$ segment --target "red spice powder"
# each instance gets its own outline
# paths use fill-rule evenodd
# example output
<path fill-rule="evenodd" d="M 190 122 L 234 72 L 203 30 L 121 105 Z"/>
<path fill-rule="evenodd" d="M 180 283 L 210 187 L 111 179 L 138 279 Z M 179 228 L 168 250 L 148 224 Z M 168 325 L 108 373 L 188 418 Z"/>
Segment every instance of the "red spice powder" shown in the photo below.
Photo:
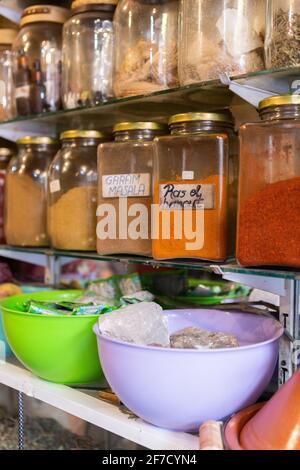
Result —
<path fill-rule="evenodd" d="M 248 199 L 242 206 L 239 214 L 238 235 L 237 258 L 240 264 L 244 266 L 275 266 L 300 267 L 300 177 L 271 184 Z"/>

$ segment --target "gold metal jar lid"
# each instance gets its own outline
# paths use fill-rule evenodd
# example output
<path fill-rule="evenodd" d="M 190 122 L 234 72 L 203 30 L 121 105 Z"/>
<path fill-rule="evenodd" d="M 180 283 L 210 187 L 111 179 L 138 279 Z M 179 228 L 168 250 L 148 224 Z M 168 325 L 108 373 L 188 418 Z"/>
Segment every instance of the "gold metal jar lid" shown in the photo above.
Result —
<path fill-rule="evenodd" d="M 229 124 L 233 124 L 233 118 L 230 112 L 219 113 L 197 112 L 186 113 L 178 114 L 171 116 L 169 120 L 169 125 L 177 124 L 186 122 L 201 121 L 207 121 L 224 122 Z"/>
<path fill-rule="evenodd" d="M 51 145 L 58 144 L 57 140 L 51 137 L 47 136 L 24 136 L 26 137 L 22 137 L 17 140 L 17 145 Z"/>
<path fill-rule="evenodd" d="M 0 44 L 5 45 L 12 45 L 16 37 L 17 37 L 18 31 L 14 29 L 0 29 Z"/>
<path fill-rule="evenodd" d="M 33 5 L 33 6 L 26 8 L 23 13 L 20 23 L 21 26 L 24 26 L 30 23 L 41 22 L 52 22 L 57 23 L 64 24 L 70 15 L 70 10 L 61 7 L 50 5 Z"/>
<path fill-rule="evenodd" d="M 277 95 L 279 96 L 274 96 L 265 99 L 259 103 L 259 109 L 260 111 L 267 108 L 275 106 L 292 105 L 300 105 L 300 95 Z"/>
<path fill-rule="evenodd" d="M 79 8 L 83 6 L 94 4 L 100 4 L 117 5 L 118 1 L 119 0 L 73 0 L 73 2 L 71 6 L 72 10 Z"/>
<path fill-rule="evenodd" d="M 63 132 L 60 136 L 60 140 L 71 139 L 82 138 L 86 138 L 103 139 L 108 137 L 108 134 L 106 134 L 100 131 L 94 130 L 70 130 Z"/>
<path fill-rule="evenodd" d="M 158 130 L 162 131 L 167 129 L 167 127 L 165 124 L 154 122 L 123 122 L 115 125 L 113 129 L 114 133 L 127 131 L 136 130 Z"/>

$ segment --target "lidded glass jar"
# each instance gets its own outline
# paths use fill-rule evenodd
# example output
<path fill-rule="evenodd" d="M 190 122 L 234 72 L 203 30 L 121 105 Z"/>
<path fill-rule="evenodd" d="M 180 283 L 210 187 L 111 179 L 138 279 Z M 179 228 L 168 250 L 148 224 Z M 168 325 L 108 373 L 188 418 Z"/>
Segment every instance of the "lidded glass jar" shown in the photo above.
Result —
<path fill-rule="evenodd" d="M 14 155 L 14 151 L 10 148 L 4 147 L 0 147 L 0 242 L 1 244 L 5 243 L 4 226 L 5 199 L 5 187 L 6 179 L 7 167 L 11 159 Z"/>
<path fill-rule="evenodd" d="M 63 103 L 65 108 L 74 108 L 80 106 L 90 106 L 98 104 L 113 96 L 113 48 L 114 44 L 113 17 L 117 0 L 76 0 L 72 5 L 72 17 L 65 23 L 63 31 Z"/>
<path fill-rule="evenodd" d="M 178 10 L 179 4 L 178 0 L 119 0 L 114 19 L 116 37 L 115 56 L 114 91 L 117 97 L 146 94 L 173 87 L 178 86 L 178 55 L 177 51 L 178 21 Z"/>
<path fill-rule="evenodd" d="M 273 97 L 260 102 L 260 115 L 263 122 L 244 124 L 240 130 L 240 177 L 237 257 L 240 264 L 247 266 L 277 266 L 300 267 L 300 156 L 299 152 L 300 144 L 300 95 L 286 95 Z"/>
<path fill-rule="evenodd" d="M 282 68 L 300 65 L 300 39 L 299 35 L 300 21 L 300 0 L 267 0 L 267 6 L 266 40 L 265 44 L 266 58 L 266 64 L 267 68 Z"/>
<path fill-rule="evenodd" d="M 53 161 L 49 169 L 48 204 L 48 220 L 51 245 L 55 248 L 65 250 L 96 251 L 96 220 L 97 198 L 97 148 L 100 143 L 109 140 L 107 136 L 101 132 L 93 130 L 68 130 L 61 135 L 62 146 Z"/>
<path fill-rule="evenodd" d="M 181 85 L 219 78 L 220 74 L 227 73 L 232 76 L 264 69 L 265 0 L 181 0 L 180 19 L 181 23 L 179 43 L 179 76 Z"/>
<path fill-rule="evenodd" d="M 133 254 L 145 256 L 151 256 L 152 252 L 151 241 L 151 223 L 152 181 L 154 142 L 155 137 L 163 135 L 167 132 L 166 126 L 153 122 L 118 123 L 114 128 L 115 141 L 111 143 L 101 144 L 98 151 L 98 166 L 99 178 L 98 201 L 97 250 L 99 254 Z"/>
<path fill-rule="evenodd" d="M 16 157 L 12 158 L 7 170 L 5 197 L 5 232 L 7 243 L 11 245 L 32 247 L 43 246 L 47 246 L 49 243 L 47 227 L 47 204 L 46 200 L 47 180 L 47 172 L 50 163 L 58 149 L 58 143 L 50 137 L 23 137 L 17 141 L 18 149 L 18 153 Z"/>
<path fill-rule="evenodd" d="M 0 121 L 11 119 L 15 116 L 15 101 L 13 81 L 13 60 L 12 45 L 17 35 L 17 31 L 13 29 L 0 29 Z"/>
<path fill-rule="evenodd" d="M 62 48 L 62 28 L 69 15 L 69 11 L 63 8 L 50 5 L 34 5 L 24 10 L 21 20 L 21 28 L 13 47 L 15 55 L 15 60 L 14 75 L 17 113 L 21 116 L 59 110 L 62 106 L 61 101 Z"/>
<path fill-rule="evenodd" d="M 233 127 L 233 119 L 230 113 L 190 113 L 175 115 L 169 120 L 171 135 L 156 139 L 155 144 L 154 175 L 154 203 L 159 210 L 155 220 L 155 237 L 153 237 L 153 255 L 155 259 L 196 258 L 217 261 L 223 261 L 233 253 L 235 228 L 237 191 L 238 153 L 237 139 Z"/>

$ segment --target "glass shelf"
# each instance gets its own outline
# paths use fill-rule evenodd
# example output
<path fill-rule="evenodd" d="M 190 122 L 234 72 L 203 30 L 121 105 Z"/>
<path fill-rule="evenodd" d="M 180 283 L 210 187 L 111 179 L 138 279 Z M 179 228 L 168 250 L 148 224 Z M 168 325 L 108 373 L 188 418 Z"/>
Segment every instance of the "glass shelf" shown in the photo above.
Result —
<path fill-rule="evenodd" d="M 268 268 L 245 268 L 238 265 L 233 258 L 224 263 L 204 262 L 196 260 L 172 260 L 160 261 L 149 258 L 130 255 L 119 255 L 105 256 L 92 252 L 63 251 L 55 250 L 48 248 L 28 248 L 14 247 L 6 245 L 0 245 L 0 256 L 9 258 L 11 253 L 13 253 L 13 258 L 30 262 L 30 255 L 42 255 L 50 257 L 77 259 L 86 259 L 110 262 L 119 262 L 127 264 L 145 265 L 157 268 L 166 268 L 208 271 L 223 275 L 231 273 L 234 274 L 240 274 L 250 276 L 257 276 L 280 279 L 296 280 L 300 280 L 300 271 Z"/>
<path fill-rule="evenodd" d="M 218 80 L 212 80 L 193 85 L 160 91 L 149 95 L 144 95 L 112 100 L 94 107 L 67 110 L 26 117 L 20 117 L 0 123 L 0 136 L 13 141 L 24 134 L 41 135 L 49 134 L 53 136 L 58 135 L 64 130 L 72 128 L 92 128 L 104 130 L 110 130 L 115 123 L 126 120 L 149 120 L 166 121 L 170 115 L 182 112 L 193 111 L 212 111 L 245 103 L 242 99 L 237 96 Z M 289 69 L 269 70 L 234 77 L 234 82 L 264 90 L 271 94 L 289 93 L 295 91 L 297 82 L 300 77 L 300 67 L 287 68 Z"/>

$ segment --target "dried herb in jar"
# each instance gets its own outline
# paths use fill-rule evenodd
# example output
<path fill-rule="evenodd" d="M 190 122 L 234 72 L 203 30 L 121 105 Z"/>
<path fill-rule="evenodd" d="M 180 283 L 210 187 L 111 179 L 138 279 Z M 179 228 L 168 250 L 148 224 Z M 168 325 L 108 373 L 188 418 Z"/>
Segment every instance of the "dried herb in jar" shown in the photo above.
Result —
<path fill-rule="evenodd" d="M 268 67 L 278 68 L 299 65 L 300 61 L 300 14 L 290 12 L 289 10 L 285 11 L 281 9 L 275 14 L 272 28 L 272 37 L 269 46 L 267 47 Z"/>

